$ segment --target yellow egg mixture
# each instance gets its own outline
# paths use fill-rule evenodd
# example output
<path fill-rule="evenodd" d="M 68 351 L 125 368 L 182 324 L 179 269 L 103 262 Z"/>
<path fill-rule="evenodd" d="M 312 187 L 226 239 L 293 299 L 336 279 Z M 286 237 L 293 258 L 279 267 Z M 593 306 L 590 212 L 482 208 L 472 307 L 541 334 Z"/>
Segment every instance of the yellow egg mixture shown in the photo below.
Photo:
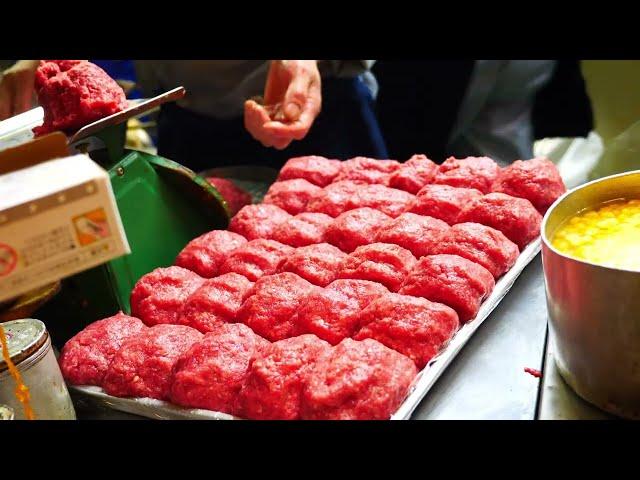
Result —
<path fill-rule="evenodd" d="M 597 264 L 632 270 L 640 270 L 640 199 L 632 200 L 619 200 L 608 202 L 597 208 L 581 212 L 562 224 L 555 233 L 552 240 L 552 245 L 562 253 Z"/>

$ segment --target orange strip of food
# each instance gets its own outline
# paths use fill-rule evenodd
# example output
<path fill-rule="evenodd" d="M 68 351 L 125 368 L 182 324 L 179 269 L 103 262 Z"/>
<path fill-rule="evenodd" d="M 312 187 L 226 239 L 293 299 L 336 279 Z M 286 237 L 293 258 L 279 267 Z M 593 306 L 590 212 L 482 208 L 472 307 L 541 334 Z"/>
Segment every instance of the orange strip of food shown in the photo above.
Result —
<path fill-rule="evenodd" d="M 0 325 L 0 343 L 2 347 L 3 358 L 7 364 L 10 374 L 14 379 L 17 386 L 15 392 L 15 396 L 21 403 L 23 407 L 25 416 L 28 420 L 35 420 L 35 415 L 30 404 L 30 393 L 28 387 L 23 383 L 22 378 L 18 370 L 13 363 L 10 356 L 5 333 L 1 323 Z"/>

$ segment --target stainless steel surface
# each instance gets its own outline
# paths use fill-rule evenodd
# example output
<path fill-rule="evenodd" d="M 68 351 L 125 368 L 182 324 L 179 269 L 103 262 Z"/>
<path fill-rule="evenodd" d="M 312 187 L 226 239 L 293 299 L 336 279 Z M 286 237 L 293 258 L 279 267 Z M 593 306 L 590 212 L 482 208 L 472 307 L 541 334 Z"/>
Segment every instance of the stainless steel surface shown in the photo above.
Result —
<path fill-rule="evenodd" d="M 520 255 L 515 265 L 497 283 L 492 293 L 482 306 L 475 319 L 461 328 L 448 346 L 421 371 L 411 392 L 392 418 L 398 420 L 411 418 L 413 413 L 447 367 L 468 342 L 505 296 L 519 276 L 534 259 L 537 264 L 537 257 L 540 247 L 540 240 L 536 239 Z M 92 398 L 113 409 L 152 418 L 173 419 L 234 419 L 231 416 L 217 412 L 181 408 L 166 402 L 143 398 L 125 399 L 109 396 L 98 387 L 70 387 L 74 393 Z M 534 398 L 534 410 L 538 379 L 533 383 L 521 377 L 531 377 L 523 371 L 524 367 L 540 368 L 542 354 L 539 350 L 536 357 L 532 357 L 531 362 L 520 365 L 518 376 L 513 378 L 515 384 L 524 384 L 527 388 L 523 395 L 528 398 Z M 519 339 L 511 338 L 510 348 L 524 351 L 533 351 L 525 346 L 529 341 L 524 333 Z M 541 347 L 543 342 L 534 342 L 533 352 L 536 346 Z M 499 336 L 504 340 L 504 333 L 496 332 L 494 336 Z M 463 388 L 462 381 L 456 388 Z M 510 354 L 509 359 L 515 358 Z M 543 305 L 539 310 L 543 311 Z M 531 402 L 525 402 L 527 406 Z M 528 415 L 529 409 L 524 415 Z"/>
<path fill-rule="evenodd" d="M 551 341 L 558 370 L 566 382 L 582 397 L 608 412 L 631 418 L 640 418 L 640 273 L 597 265 L 568 257 L 550 246 L 549 240 L 559 225 L 570 216 L 585 208 L 592 207 L 606 201 L 621 198 L 640 198 L 640 172 L 629 172 L 588 183 L 567 193 L 552 206 L 545 216 L 542 227 L 544 268 Z"/>
<path fill-rule="evenodd" d="M 542 379 L 537 419 L 542 420 L 603 420 L 617 418 L 603 411 L 598 409 L 581 398 L 576 394 L 571 389 L 561 377 L 555 365 L 553 345 L 548 341 L 545 363 L 544 374 Z"/>
<path fill-rule="evenodd" d="M 546 331 L 546 313 L 542 267 L 539 255 L 525 269 L 506 296 L 438 380 L 414 413 L 411 419 L 428 420 L 481 420 L 494 419 L 517 420 L 534 420 L 540 379 L 524 372 L 525 367 L 542 370 Z"/>

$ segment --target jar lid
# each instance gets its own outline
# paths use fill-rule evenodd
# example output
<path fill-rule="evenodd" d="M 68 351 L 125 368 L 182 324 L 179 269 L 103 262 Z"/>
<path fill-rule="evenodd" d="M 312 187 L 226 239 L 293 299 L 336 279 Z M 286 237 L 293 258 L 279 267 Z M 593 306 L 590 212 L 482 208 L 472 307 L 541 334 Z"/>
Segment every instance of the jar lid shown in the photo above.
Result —
<path fill-rule="evenodd" d="M 43 322 L 35 319 L 21 319 L 8 322 L 2 324 L 6 336 L 9 355 L 15 365 L 16 365 L 39 349 L 46 341 L 48 337 L 48 333 Z M 0 372 L 7 370 L 7 365 L 3 358 L 2 345 L 0 345 Z"/>

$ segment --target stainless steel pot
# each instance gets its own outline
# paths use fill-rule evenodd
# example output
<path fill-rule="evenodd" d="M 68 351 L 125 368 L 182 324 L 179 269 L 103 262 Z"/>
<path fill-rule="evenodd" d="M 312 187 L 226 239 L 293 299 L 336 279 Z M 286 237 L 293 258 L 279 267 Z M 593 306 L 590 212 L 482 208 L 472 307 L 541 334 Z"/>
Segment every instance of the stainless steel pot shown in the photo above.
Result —
<path fill-rule="evenodd" d="M 640 170 L 600 179 L 580 186 L 566 193 L 553 204 L 547 212 L 542 223 L 542 253 L 551 339 L 558 369 L 564 379 L 582 398 L 608 412 L 628 418 L 640 418 L 640 271 L 635 271 L 612 268 L 569 257 L 551 246 L 550 241 L 558 226 L 565 220 L 580 211 L 606 201 L 623 198 L 640 198 Z"/>

